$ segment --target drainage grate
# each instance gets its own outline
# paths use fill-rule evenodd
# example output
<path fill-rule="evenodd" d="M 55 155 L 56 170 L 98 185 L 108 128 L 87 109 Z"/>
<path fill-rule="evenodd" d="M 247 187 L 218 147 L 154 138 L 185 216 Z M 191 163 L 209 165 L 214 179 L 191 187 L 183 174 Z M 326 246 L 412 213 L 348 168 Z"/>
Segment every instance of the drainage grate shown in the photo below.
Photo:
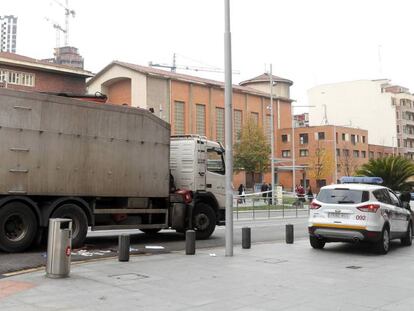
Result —
<path fill-rule="evenodd" d="M 149 278 L 149 276 L 141 274 L 131 273 L 127 273 L 129 274 L 111 275 L 108 276 L 108 277 L 117 279 L 118 280 L 136 280 Z"/>
<path fill-rule="evenodd" d="M 363 267 L 359 266 L 348 266 L 345 268 L 352 269 L 359 269 Z"/>
<path fill-rule="evenodd" d="M 268 259 L 258 260 L 256 261 L 270 264 L 277 264 L 287 262 L 288 260 L 279 259 L 275 258 L 266 258 Z"/>

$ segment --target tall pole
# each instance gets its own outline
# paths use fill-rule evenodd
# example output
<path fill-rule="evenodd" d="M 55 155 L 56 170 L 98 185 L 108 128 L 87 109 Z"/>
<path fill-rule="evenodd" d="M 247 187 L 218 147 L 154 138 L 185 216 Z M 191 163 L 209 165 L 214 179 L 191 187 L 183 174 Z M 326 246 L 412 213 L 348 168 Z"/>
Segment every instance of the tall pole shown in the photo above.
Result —
<path fill-rule="evenodd" d="M 233 174 L 232 145 L 232 93 L 232 80 L 231 47 L 230 16 L 230 0 L 225 0 L 225 27 L 224 42 L 225 64 L 225 146 L 226 150 L 225 157 L 226 173 L 225 177 L 226 187 L 226 215 L 225 246 L 225 256 L 233 256 L 233 197 L 232 178 Z"/>
<path fill-rule="evenodd" d="M 293 106 L 291 115 L 292 121 L 292 161 L 292 192 L 295 192 L 296 180 L 296 171 L 295 156 L 296 158 L 295 151 L 295 132 L 294 127 L 295 129 L 294 123 L 294 119 Z"/>
<path fill-rule="evenodd" d="M 274 123 L 273 102 L 273 83 L 272 68 L 272 64 L 270 64 L 270 80 L 269 78 L 270 84 L 270 112 L 271 116 L 270 118 L 271 138 L 271 187 L 272 185 L 271 192 L 271 203 L 274 204 L 274 192 L 275 188 L 274 171 L 274 141 Z"/>
<path fill-rule="evenodd" d="M 334 181 L 332 181 L 336 184 L 338 179 L 337 172 L 337 149 L 336 132 L 336 127 L 337 126 L 333 125 L 333 130 L 334 154 L 334 166 L 335 164 L 334 171 Z"/>

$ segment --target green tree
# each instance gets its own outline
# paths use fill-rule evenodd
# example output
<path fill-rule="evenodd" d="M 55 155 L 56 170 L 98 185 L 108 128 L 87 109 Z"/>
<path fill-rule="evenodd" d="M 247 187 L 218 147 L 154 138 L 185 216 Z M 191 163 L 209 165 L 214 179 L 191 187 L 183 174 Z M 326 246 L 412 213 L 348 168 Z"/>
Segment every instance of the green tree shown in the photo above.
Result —
<path fill-rule="evenodd" d="M 389 156 L 385 157 L 376 159 L 370 159 L 368 163 L 363 164 L 355 173 L 359 176 L 377 176 L 383 178 L 383 185 L 397 191 L 401 191 L 410 190 L 414 183 L 413 181 L 409 181 L 409 178 L 414 176 L 414 166 L 413 162 L 401 156 Z"/>
<path fill-rule="evenodd" d="M 268 168 L 270 164 L 270 154 L 271 150 L 262 128 L 258 126 L 253 119 L 249 119 L 243 127 L 238 138 L 238 142 L 234 146 L 234 171 L 240 171 L 244 170 L 247 174 L 251 174 L 253 181 L 254 179 L 254 173 L 264 173 Z"/>

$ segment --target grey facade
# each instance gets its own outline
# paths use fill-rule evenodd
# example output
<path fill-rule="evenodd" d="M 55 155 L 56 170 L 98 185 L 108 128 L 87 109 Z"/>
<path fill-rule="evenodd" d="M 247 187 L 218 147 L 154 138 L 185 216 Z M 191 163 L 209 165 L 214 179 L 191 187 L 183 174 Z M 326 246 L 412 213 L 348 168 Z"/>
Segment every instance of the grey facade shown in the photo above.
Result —
<path fill-rule="evenodd" d="M 1 33 L 0 42 L 0 52 L 7 52 L 16 53 L 17 30 L 17 17 L 12 15 L 6 15 L 4 16 L 0 16 L 0 29 Z"/>

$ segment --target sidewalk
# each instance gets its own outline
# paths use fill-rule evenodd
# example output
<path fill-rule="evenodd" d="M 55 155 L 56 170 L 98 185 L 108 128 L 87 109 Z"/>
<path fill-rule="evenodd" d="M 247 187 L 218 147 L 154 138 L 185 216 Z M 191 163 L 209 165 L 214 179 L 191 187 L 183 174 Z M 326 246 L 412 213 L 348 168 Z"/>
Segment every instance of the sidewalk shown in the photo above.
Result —
<path fill-rule="evenodd" d="M 44 270 L 9 277 L 0 280 L 0 310 L 205 310 L 393 310 L 414 310 L 414 247 L 402 247 L 395 241 L 388 255 L 379 256 L 364 248 L 343 244 L 328 244 L 323 251 L 313 250 L 305 238 L 292 245 L 281 243 L 255 244 L 248 251 L 235 246 L 233 257 L 225 257 L 223 248 L 198 250 L 195 256 L 187 256 L 182 252 L 145 256 L 133 256 L 128 263 L 120 263 L 115 258 L 72 265 L 71 277 L 65 279 L 46 279 Z"/>

